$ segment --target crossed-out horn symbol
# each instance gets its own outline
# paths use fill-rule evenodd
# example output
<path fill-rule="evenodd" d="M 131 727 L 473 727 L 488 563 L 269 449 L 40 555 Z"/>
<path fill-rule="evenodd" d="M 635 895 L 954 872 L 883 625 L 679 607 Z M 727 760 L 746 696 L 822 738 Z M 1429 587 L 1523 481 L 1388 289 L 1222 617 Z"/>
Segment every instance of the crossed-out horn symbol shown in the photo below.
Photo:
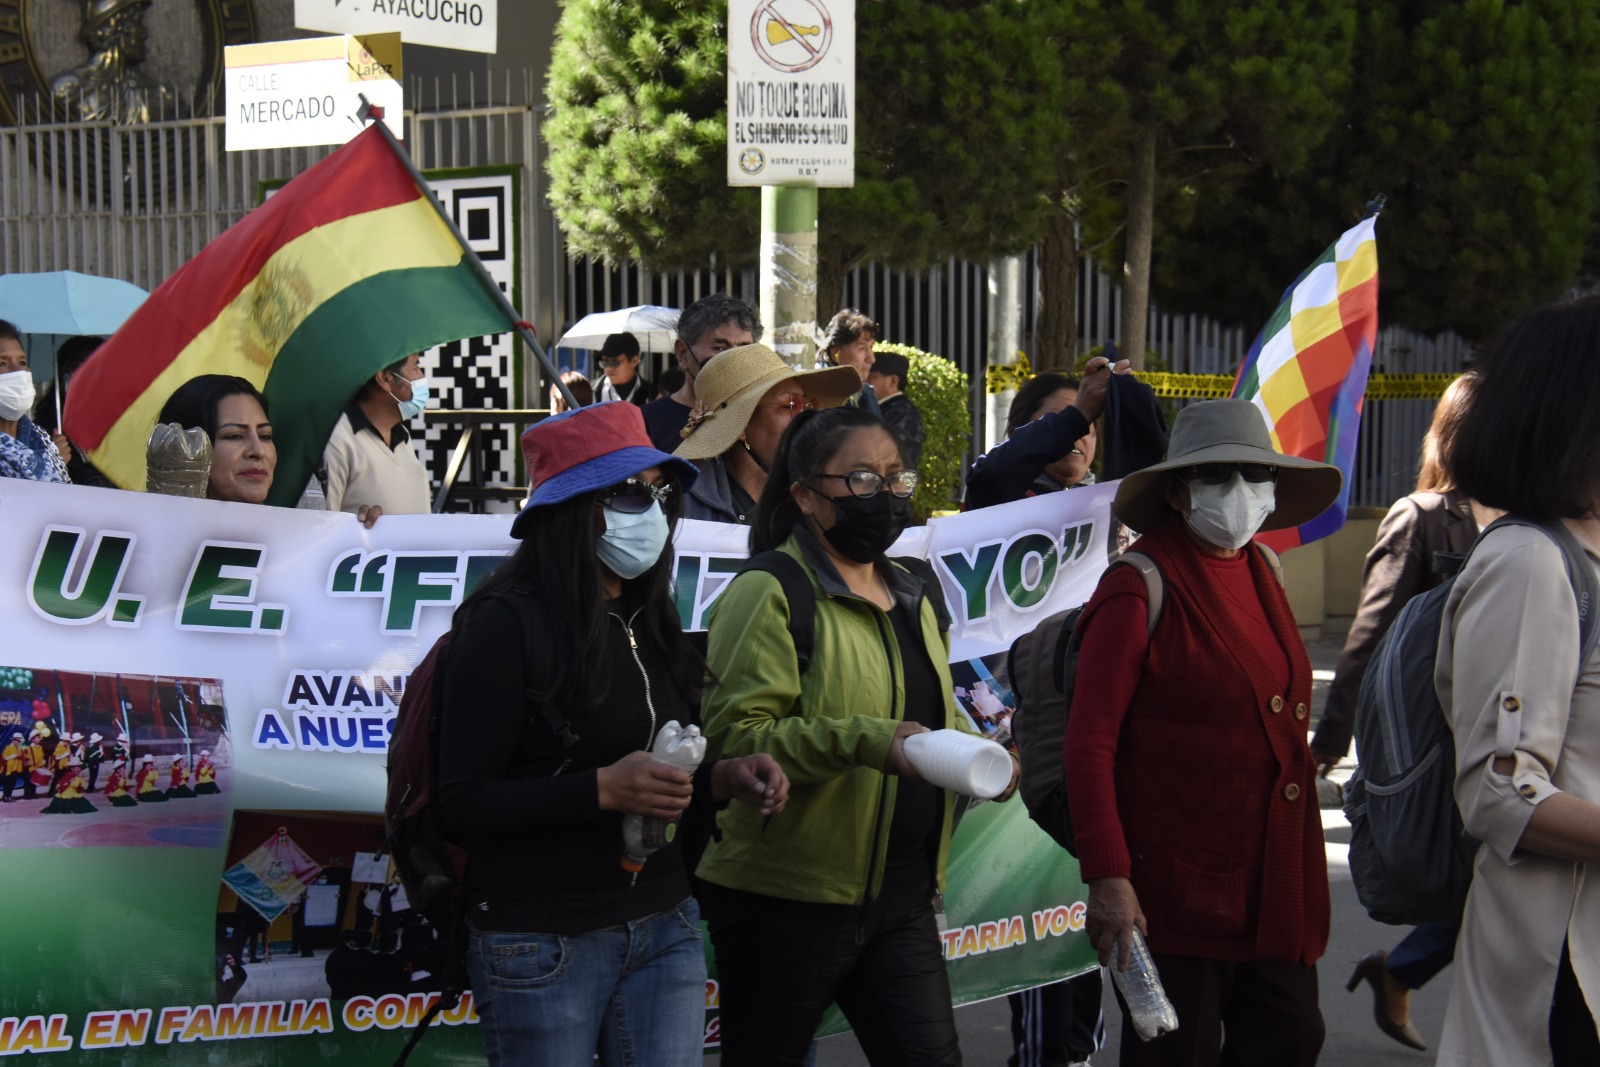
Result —
<path fill-rule="evenodd" d="M 777 19 L 770 19 L 766 25 L 766 36 L 768 43 L 774 45 L 796 39 L 800 36 L 819 36 L 821 31 L 820 26 L 787 25 Z"/>

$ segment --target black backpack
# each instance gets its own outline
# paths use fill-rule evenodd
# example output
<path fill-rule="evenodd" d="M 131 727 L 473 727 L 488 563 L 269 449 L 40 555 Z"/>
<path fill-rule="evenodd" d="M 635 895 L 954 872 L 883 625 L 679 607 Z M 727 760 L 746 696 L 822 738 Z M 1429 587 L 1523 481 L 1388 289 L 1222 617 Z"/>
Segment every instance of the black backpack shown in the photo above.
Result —
<path fill-rule="evenodd" d="M 1084 628 L 1079 625 L 1085 604 L 1050 615 L 1013 643 L 1007 657 L 1007 672 L 1016 701 L 1011 720 L 1012 740 L 1022 767 L 1019 791 L 1032 819 L 1070 854 L 1076 857 L 1075 834 L 1068 804 L 1063 757 L 1064 738 L 1075 687 Z M 1128 565 L 1138 569 L 1146 585 L 1148 611 L 1147 635 L 1153 635 L 1164 608 L 1164 584 L 1158 563 L 1141 552 L 1127 551 L 1108 566 Z M 1252 542 L 1282 584 L 1281 564 L 1277 554 L 1263 544 Z"/>
<path fill-rule="evenodd" d="M 1011 719 L 1011 738 L 1022 767 L 1019 791 L 1031 818 L 1071 855 L 1076 856 L 1075 837 L 1068 805 L 1062 755 L 1064 736 L 1076 681 L 1083 631 L 1079 624 L 1086 604 L 1050 615 L 1013 642 L 1007 656 L 1007 673 L 1016 702 Z M 1110 564 L 1135 566 L 1145 581 L 1148 604 L 1148 633 L 1153 634 L 1164 605 L 1164 585 L 1158 565 L 1147 555 L 1129 551 Z"/>
<path fill-rule="evenodd" d="M 777 550 L 769 550 L 752 556 L 738 572 L 761 571 L 770 574 L 778 580 L 789 606 L 789 627 L 794 644 L 800 672 L 805 673 L 813 654 L 816 595 L 809 576 L 802 565 L 791 556 Z M 952 621 L 942 587 L 930 563 L 917 557 L 888 557 L 892 561 L 923 581 L 925 596 L 933 607 L 940 633 L 948 632 Z"/>
<path fill-rule="evenodd" d="M 443 962 L 439 997 L 421 1018 L 395 1064 L 402 1067 L 438 1012 L 455 1008 L 467 987 L 464 883 L 467 853 L 446 833 L 436 804 L 440 788 L 438 758 L 442 720 L 442 686 L 447 669 L 451 630 L 441 635 L 409 676 L 397 710 L 386 763 L 387 792 L 384 810 L 386 844 L 412 907 L 437 931 L 440 940 L 437 958 Z M 513 591 L 497 594 L 517 611 L 526 642 L 525 673 L 538 677 L 546 660 L 531 596 Z M 564 752 L 579 740 L 567 720 L 549 700 L 536 700 L 531 686 L 526 692 L 530 706 L 538 706 L 542 720 L 561 741 Z"/>
<path fill-rule="evenodd" d="M 1472 864 L 1480 843 L 1467 832 L 1453 795 L 1457 764 L 1451 726 L 1433 683 L 1443 612 L 1456 578 L 1448 581 L 1408 601 L 1378 645 L 1362 682 L 1355 710 L 1355 735 L 1359 764 L 1346 787 L 1344 811 L 1352 829 L 1349 860 L 1356 892 L 1373 920 L 1398 925 L 1458 921 L 1472 880 Z M 1579 616 L 1580 672 L 1595 648 L 1600 629 L 1593 625 L 1593 606 L 1600 589 L 1583 549 L 1561 523 L 1543 524 L 1506 516 L 1487 527 L 1474 546 L 1499 526 L 1528 526 L 1541 530 L 1561 548 Z"/>

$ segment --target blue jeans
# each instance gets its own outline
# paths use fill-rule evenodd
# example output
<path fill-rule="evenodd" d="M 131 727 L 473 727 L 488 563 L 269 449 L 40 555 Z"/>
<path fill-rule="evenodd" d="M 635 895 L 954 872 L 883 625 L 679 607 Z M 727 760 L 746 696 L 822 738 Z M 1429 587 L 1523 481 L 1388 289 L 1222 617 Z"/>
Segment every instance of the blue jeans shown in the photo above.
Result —
<path fill-rule="evenodd" d="M 1407 988 L 1413 990 L 1420 989 L 1440 971 L 1452 962 L 1460 927 L 1460 922 L 1435 922 L 1418 925 L 1390 951 L 1386 965 L 1391 974 Z"/>
<path fill-rule="evenodd" d="M 574 935 L 469 930 L 468 969 L 484 1047 L 491 1066 L 587 1067 L 597 1051 L 604 1067 L 697 1067 L 703 1055 L 706 967 L 698 904 L 690 897 L 675 908 L 620 925 Z"/>

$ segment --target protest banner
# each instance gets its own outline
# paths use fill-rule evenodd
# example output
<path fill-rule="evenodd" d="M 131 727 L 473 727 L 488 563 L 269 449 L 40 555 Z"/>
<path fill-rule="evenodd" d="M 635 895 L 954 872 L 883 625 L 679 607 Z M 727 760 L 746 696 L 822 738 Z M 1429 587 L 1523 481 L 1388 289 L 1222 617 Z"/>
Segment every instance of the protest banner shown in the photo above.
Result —
<path fill-rule="evenodd" d="M 395 929 L 408 906 L 395 884 L 377 885 L 386 744 L 406 678 L 465 594 L 510 549 L 508 516 L 386 516 L 370 531 L 349 516 L 3 479 L 0 504 L 8 535 L 0 552 L 0 745 L 14 733 L 97 736 L 102 767 L 83 814 L 45 814 L 51 779 L 6 780 L 0 817 L 1 885 L 9 916 L 0 981 L 0 1054 L 50 1053 L 60 1062 L 140 1064 L 169 1060 L 173 1045 L 250 1041 L 249 1050 L 221 1053 L 227 1061 L 280 1065 L 333 1055 L 348 1063 L 390 1063 L 429 995 L 388 991 L 332 997 L 324 968 L 341 928 Z M 1006 736 L 1011 696 L 1003 655 L 1012 638 L 1045 614 L 1083 601 L 1106 563 L 1113 484 L 1056 494 L 950 518 L 910 531 L 893 552 L 932 559 L 953 611 L 952 657 L 958 701 L 987 734 Z M 957 1003 L 976 1002 L 1092 967 L 1077 867 L 1012 803 L 972 805 L 953 842 L 944 947 Z M 746 529 L 688 521 L 677 538 L 676 597 L 685 625 L 696 626 L 743 561 Z M 482 1062 L 470 998 L 419 1048 L 413 1063 Z M 109 801 L 116 760 L 146 793 L 150 799 L 124 806 Z M 718 988 L 707 983 L 707 1045 L 715 1048 Z"/>

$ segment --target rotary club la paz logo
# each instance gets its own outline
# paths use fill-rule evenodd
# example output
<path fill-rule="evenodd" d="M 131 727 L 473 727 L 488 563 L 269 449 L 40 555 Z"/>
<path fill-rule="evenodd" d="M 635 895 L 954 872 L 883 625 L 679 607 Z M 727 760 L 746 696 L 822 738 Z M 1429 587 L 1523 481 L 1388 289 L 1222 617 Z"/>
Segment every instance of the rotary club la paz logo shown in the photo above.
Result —
<path fill-rule="evenodd" d="M 741 152 L 738 158 L 738 164 L 741 170 L 750 175 L 755 175 L 760 173 L 764 170 L 766 161 L 764 154 L 758 147 L 748 147 Z"/>
<path fill-rule="evenodd" d="M 833 41 L 833 22 L 828 10 L 820 0 L 766 0 L 757 7 L 751 23 L 751 38 L 757 54 L 769 67 L 784 73 L 798 73 L 812 68 L 825 57 Z"/>

